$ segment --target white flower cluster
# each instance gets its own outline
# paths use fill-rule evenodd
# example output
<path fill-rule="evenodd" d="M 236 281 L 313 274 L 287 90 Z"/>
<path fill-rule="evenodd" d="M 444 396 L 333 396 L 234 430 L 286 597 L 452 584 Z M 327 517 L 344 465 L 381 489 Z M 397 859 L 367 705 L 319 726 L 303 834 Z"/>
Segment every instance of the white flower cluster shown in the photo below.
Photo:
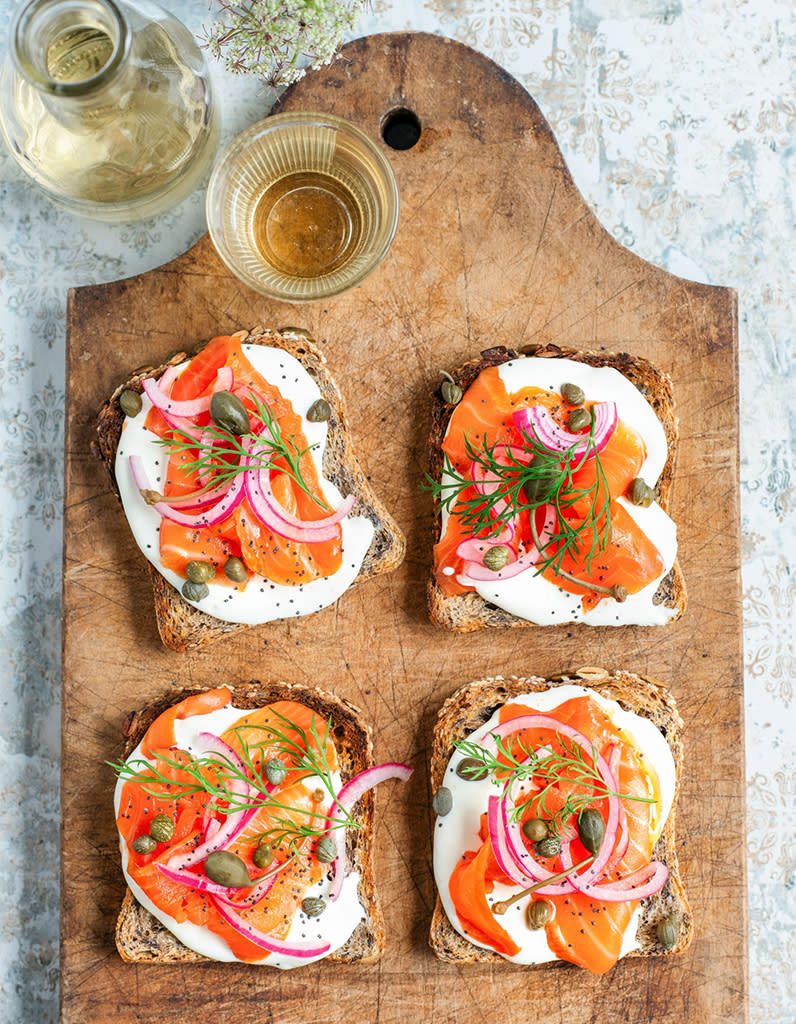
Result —
<path fill-rule="evenodd" d="M 204 30 L 204 44 L 215 58 L 221 60 L 230 72 L 256 75 L 272 86 L 284 86 L 296 81 L 310 68 L 330 63 L 340 45 L 344 33 L 353 26 L 368 0 L 222 0 L 217 0 L 221 17 Z"/>

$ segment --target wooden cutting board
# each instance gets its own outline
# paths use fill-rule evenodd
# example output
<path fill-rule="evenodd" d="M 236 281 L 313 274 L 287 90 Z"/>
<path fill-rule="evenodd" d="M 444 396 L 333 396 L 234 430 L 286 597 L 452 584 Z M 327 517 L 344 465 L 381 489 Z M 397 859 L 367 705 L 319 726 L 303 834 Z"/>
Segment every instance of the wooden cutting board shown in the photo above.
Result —
<path fill-rule="evenodd" d="M 577 192 L 547 124 L 532 99 L 505 71 L 465 46 L 431 35 L 396 33 L 351 42 L 335 64 L 307 77 L 283 99 L 281 110 L 315 109 L 347 116 L 377 140 L 386 114 L 406 107 L 422 122 L 420 142 L 404 152 L 384 147 L 399 181 L 402 219 L 385 264 L 360 287 L 332 301 L 298 307 L 268 302 L 231 278 L 206 237 L 184 256 L 140 277 L 70 292 L 68 315 L 69 408 L 66 483 L 63 731 L 63 1020 L 71 1024 L 320 1022 L 341 1023 L 524 1021 L 740 1022 L 746 1018 L 744 827 L 737 433 L 737 305 L 734 291 L 685 281 L 643 262 L 608 236 Z M 390 943 L 379 965 L 347 968 L 321 964 L 290 972 L 216 964 L 186 967 L 124 965 L 113 947 L 113 928 L 123 889 L 111 803 L 113 778 L 102 762 L 119 755 L 125 714 L 179 685 L 210 685 L 276 677 L 333 688 L 362 707 L 374 725 L 376 759 L 407 760 L 417 767 L 410 785 L 387 784 L 378 794 L 377 865 Z M 570 967 L 451 966 L 438 963 L 426 946 L 433 899 L 428 761 L 431 726 L 441 702 L 463 681 L 495 674 L 545 674 L 586 664 L 625 668 L 660 678 L 675 692 L 685 722 L 686 768 L 678 812 L 680 861 L 694 912 L 697 938 L 682 958 L 627 960 L 602 979 Z M 355 441 L 367 474 L 407 535 L 408 555 L 400 571 L 362 586 L 316 617 L 258 628 L 187 656 L 165 651 L 158 641 L 145 568 L 102 468 L 90 452 L 95 411 L 128 371 L 219 334 L 258 324 L 307 327 L 320 342 L 351 407 Z M 540 341 L 646 355 L 673 377 L 682 434 L 673 505 L 690 598 L 687 614 L 670 628 L 551 628 L 447 636 L 427 623 L 424 590 L 431 548 L 429 498 L 418 489 L 425 466 L 430 397 L 441 371 L 498 342 L 519 347 Z"/>

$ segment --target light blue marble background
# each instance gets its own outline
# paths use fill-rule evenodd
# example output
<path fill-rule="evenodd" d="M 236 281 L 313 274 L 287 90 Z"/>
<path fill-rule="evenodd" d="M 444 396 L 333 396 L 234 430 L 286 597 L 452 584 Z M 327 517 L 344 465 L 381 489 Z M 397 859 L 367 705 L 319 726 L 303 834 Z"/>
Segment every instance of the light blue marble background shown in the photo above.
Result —
<path fill-rule="evenodd" d="M 796 728 L 793 582 L 790 569 L 796 554 L 793 325 L 794 243 L 794 14 L 789 0 L 398 0 L 375 0 L 356 33 L 409 29 L 445 33 L 490 55 L 525 83 L 551 124 L 577 184 L 610 232 L 641 256 L 685 277 L 737 287 L 740 296 L 741 446 L 751 1002 L 751 1024 L 784 1024 L 796 1020 L 796 879 L 794 818 Z M 58 832 L 62 463 L 66 288 L 129 276 L 160 265 L 188 248 L 204 233 L 203 196 L 198 193 L 167 215 L 134 226 L 108 227 L 78 220 L 54 208 L 30 187 L 6 152 L 0 152 L 0 585 L 3 597 L 0 625 L 6 667 L 0 692 L 0 1023 L 57 1020 L 58 956 Z M 213 69 L 228 139 L 263 115 L 268 98 L 259 84 Z M 163 3 L 195 31 L 209 21 L 209 0 L 167 0 Z M 0 41 L 5 44 L 13 3 L 1 0 Z"/>

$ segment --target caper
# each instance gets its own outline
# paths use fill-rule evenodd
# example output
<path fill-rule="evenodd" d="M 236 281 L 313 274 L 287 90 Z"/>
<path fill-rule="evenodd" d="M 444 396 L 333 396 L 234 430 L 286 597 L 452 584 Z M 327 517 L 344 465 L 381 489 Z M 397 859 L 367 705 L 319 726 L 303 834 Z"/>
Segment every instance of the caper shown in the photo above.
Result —
<path fill-rule="evenodd" d="M 150 834 L 158 843 L 167 843 L 173 838 L 175 830 L 175 824 L 172 818 L 164 814 L 158 814 L 152 820 L 150 824 Z"/>
<path fill-rule="evenodd" d="M 441 386 L 441 395 L 445 403 L 449 405 L 457 405 L 461 402 L 463 395 L 463 391 L 461 387 L 451 380 L 444 380 Z"/>
<path fill-rule="evenodd" d="M 549 835 L 534 843 L 535 852 L 542 857 L 553 857 L 558 855 L 561 850 L 561 843 L 559 837 L 554 835 Z"/>
<path fill-rule="evenodd" d="M 323 863 L 330 863 L 335 860 L 337 853 L 337 848 L 333 839 L 329 835 L 324 835 L 319 840 L 315 849 L 315 854 L 318 860 Z"/>
<path fill-rule="evenodd" d="M 483 556 L 483 562 L 484 566 L 492 571 L 499 571 L 508 564 L 510 556 L 510 550 L 506 545 L 498 544 L 488 549 Z"/>
<path fill-rule="evenodd" d="M 572 432 L 579 432 L 589 427 L 591 422 L 591 415 L 589 411 L 583 408 L 576 408 L 569 414 L 567 422 L 567 429 Z"/>
<path fill-rule="evenodd" d="M 548 836 L 548 830 L 547 823 L 541 819 L 537 818 L 529 818 L 522 824 L 522 832 L 528 839 L 534 842 L 540 841 Z"/>
<path fill-rule="evenodd" d="M 302 900 L 301 908 L 307 917 L 317 917 L 321 915 L 325 909 L 326 905 L 326 901 L 322 898 L 316 897 L 308 897 Z"/>
<path fill-rule="evenodd" d="M 230 392 L 220 391 L 213 394 L 210 406 L 210 416 L 216 425 L 230 433 L 240 436 L 249 433 L 251 429 L 248 412 L 240 398 Z"/>
<path fill-rule="evenodd" d="M 529 927 L 533 930 L 538 930 L 544 927 L 548 922 L 552 915 L 550 904 L 545 900 L 534 900 L 529 904 L 527 912 L 527 918 Z"/>
<path fill-rule="evenodd" d="M 478 781 L 484 779 L 488 774 L 488 769 L 480 759 L 475 757 L 465 757 L 458 765 L 456 769 L 456 774 L 466 781 Z"/>
<path fill-rule="evenodd" d="M 657 925 L 656 931 L 658 940 L 664 949 L 670 949 L 675 946 L 679 938 L 680 924 L 679 915 L 673 914 L 660 920 Z"/>
<path fill-rule="evenodd" d="M 228 579 L 234 582 L 245 582 L 248 578 L 248 571 L 244 562 L 240 559 L 234 556 L 227 559 L 224 565 L 224 573 Z"/>
<path fill-rule="evenodd" d="M 311 422 L 325 422 L 329 420 L 331 416 L 331 405 L 324 399 L 319 397 L 310 407 L 306 415 L 307 419 Z"/>
<path fill-rule="evenodd" d="M 186 566 L 186 574 L 190 582 L 197 584 L 207 583 L 214 578 L 216 574 L 216 570 L 212 563 L 203 561 L 189 561 Z"/>
<path fill-rule="evenodd" d="M 266 780 L 272 785 L 279 786 L 284 780 L 287 773 L 287 769 L 283 761 L 278 758 L 272 758 L 265 764 L 265 772 Z"/>
<path fill-rule="evenodd" d="M 557 481 L 560 473 L 541 457 L 537 455 L 532 458 L 528 466 L 529 469 L 542 470 L 538 474 L 526 480 L 523 486 L 524 497 L 530 506 L 537 506 L 546 500 Z"/>
<path fill-rule="evenodd" d="M 630 482 L 627 492 L 628 499 L 632 504 L 643 507 L 649 507 L 652 503 L 654 499 L 654 490 L 641 478 L 636 478 Z"/>
<path fill-rule="evenodd" d="M 570 404 L 577 406 L 582 405 L 585 399 L 585 394 L 582 388 L 575 384 L 571 383 L 564 383 L 561 387 L 561 396 Z"/>
<path fill-rule="evenodd" d="M 436 814 L 442 817 L 447 815 L 451 811 L 453 804 L 453 799 L 451 790 L 445 786 L 441 786 L 436 792 L 433 799 L 433 808 Z"/>
<path fill-rule="evenodd" d="M 627 588 L 620 584 L 615 584 L 610 589 L 611 595 L 618 603 L 622 603 L 627 600 L 628 594 Z"/>
<path fill-rule="evenodd" d="M 135 852 L 139 854 L 146 855 L 154 852 L 157 847 L 157 842 L 150 834 L 141 834 L 134 840 L 132 845 Z"/>
<path fill-rule="evenodd" d="M 206 876 L 212 881 L 220 885 L 230 888 L 245 888 L 253 885 L 244 861 L 236 855 L 227 851 L 214 851 L 206 858 L 204 866 Z"/>
<path fill-rule="evenodd" d="M 580 812 L 577 819 L 577 831 L 582 845 L 591 853 L 596 856 L 600 850 L 605 834 L 605 822 L 599 810 L 588 807 Z"/>
<path fill-rule="evenodd" d="M 209 588 L 206 583 L 195 583 L 189 580 L 183 584 L 181 592 L 183 597 L 189 601 L 198 602 L 209 596 Z"/>
<path fill-rule="evenodd" d="M 138 392 L 128 389 L 124 389 L 119 396 L 119 405 L 126 416 L 133 417 L 137 416 L 140 412 L 142 408 L 142 400 L 141 396 Z"/>
<path fill-rule="evenodd" d="M 261 842 L 255 849 L 252 856 L 253 865 L 260 869 L 265 869 L 271 864 L 274 858 L 273 850 L 268 842 Z"/>

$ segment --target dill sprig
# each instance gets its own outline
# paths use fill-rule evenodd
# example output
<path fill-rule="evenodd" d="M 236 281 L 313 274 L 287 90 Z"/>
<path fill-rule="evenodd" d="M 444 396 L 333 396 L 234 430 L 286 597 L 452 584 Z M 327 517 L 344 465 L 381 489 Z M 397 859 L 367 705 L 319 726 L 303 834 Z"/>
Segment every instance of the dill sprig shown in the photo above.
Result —
<path fill-rule="evenodd" d="M 518 458 L 506 441 L 496 440 L 490 445 L 486 434 L 474 441 L 465 434 L 464 444 L 467 457 L 485 472 L 487 482 L 498 484 L 491 493 L 484 495 L 476 491 L 472 477 L 459 472 L 446 453 L 439 482 L 426 475 L 427 488 L 449 514 L 457 516 L 470 536 L 494 537 L 524 511 L 528 511 L 532 530 L 535 535 L 535 510 L 547 504 L 554 504 L 558 527 L 544 543 L 537 535 L 532 537 L 541 554 L 535 568 L 537 576 L 549 568 L 588 589 L 597 589 L 590 581 L 573 578 L 561 570 L 562 563 L 567 554 L 584 565 L 590 573 L 594 557 L 609 545 L 612 535 L 610 506 L 611 494 L 594 439 L 594 417 L 592 413 L 585 449 L 579 454 L 580 439 L 564 451 L 555 451 L 545 446 L 531 426 L 531 433 L 523 431 L 523 458 Z M 589 459 L 594 460 L 595 474 L 593 482 L 586 486 L 577 486 L 575 477 Z M 585 515 L 572 516 L 575 505 L 585 505 Z"/>
<path fill-rule="evenodd" d="M 156 439 L 156 443 L 178 452 L 195 455 L 183 462 L 183 469 L 190 474 L 210 474 L 216 486 L 251 468 L 276 469 L 287 474 L 299 487 L 323 509 L 330 508 L 322 498 L 313 493 L 302 474 L 300 464 L 302 458 L 318 445 L 311 445 L 301 450 L 291 438 L 284 435 L 276 418 L 267 404 L 250 390 L 250 395 L 255 408 L 254 416 L 261 422 L 263 429 L 257 436 L 257 446 L 250 454 L 243 445 L 243 438 L 253 436 L 248 434 L 241 437 L 211 422 L 204 430 L 203 441 L 198 441 L 194 436 L 179 428 L 173 428 L 168 436 Z"/>
<path fill-rule="evenodd" d="M 492 734 L 498 753 L 494 753 L 479 744 L 469 740 L 458 741 L 454 745 L 460 752 L 479 761 L 479 765 L 473 764 L 472 775 L 478 775 L 485 767 L 496 784 L 514 786 L 533 779 L 543 787 L 526 799 L 516 804 L 512 811 L 512 820 L 521 821 L 529 802 L 536 802 L 538 816 L 548 820 L 550 833 L 559 835 L 570 819 L 593 802 L 610 796 L 647 803 L 656 803 L 655 798 L 615 792 L 605 783 L 597 767 L 597 751 L 592 743 L 590 754 L 579 744 L 555 732 L 556 746 L 546 746 L 537 750 L 519 740 L 508 742 L 503 738 Z M 568 793 L 563 806 L 551 812 L 550 800 L 559 782 L 578 787 L 580 791 Z"/>
<path fill-rule="evenodd" d="M 328 830 L 351 827 L 359 828 L 360 824 L 343 807 L 338 807 L 339 815 L 331 820 L 322 812 L 294 806 L 280 800 L 278 791 L 271 793 L 264 775 L 262 751 L 276 749 L 288 770 L 298 772 L 295 782 L 315 777 L 334 801 L 337 795 L 332 770 L 325 751 L 332 727 L 332 718 L 327 719 L 322 737 L 314 715 L 309 732 L 272 708 L 272 712 L 283 724 L 282 728 L 276 725 L 247 725 L 234 728 L 240 747 L 239 754 L 244 770 L 228 756 L 216 752 L 185 761 L 169 756 L 165 751 L 157 754 L 158 761 L 183 776 L 176 779 L 145 758 L 136 758 L 123 762 L 106 762 L 121 779 L 139 784 L 144 792 L 161 800 L 177 800 L 200 793 L 207 793 L 215 810 L 223 816 L 250 809 L 264 809 L 274 821 L 270 828 L 247 839 L 251 843 L 267 842 L 273 849 L 287 841 L 290 856 L 297 856 L 306 840 L 319 838 Z M 253 730 L 267 734 L 261 741 L 248 742 L 243 734 Z M 244 782 L 255 791 L 248 796 L 235 792 L 233 786 Z"/>

